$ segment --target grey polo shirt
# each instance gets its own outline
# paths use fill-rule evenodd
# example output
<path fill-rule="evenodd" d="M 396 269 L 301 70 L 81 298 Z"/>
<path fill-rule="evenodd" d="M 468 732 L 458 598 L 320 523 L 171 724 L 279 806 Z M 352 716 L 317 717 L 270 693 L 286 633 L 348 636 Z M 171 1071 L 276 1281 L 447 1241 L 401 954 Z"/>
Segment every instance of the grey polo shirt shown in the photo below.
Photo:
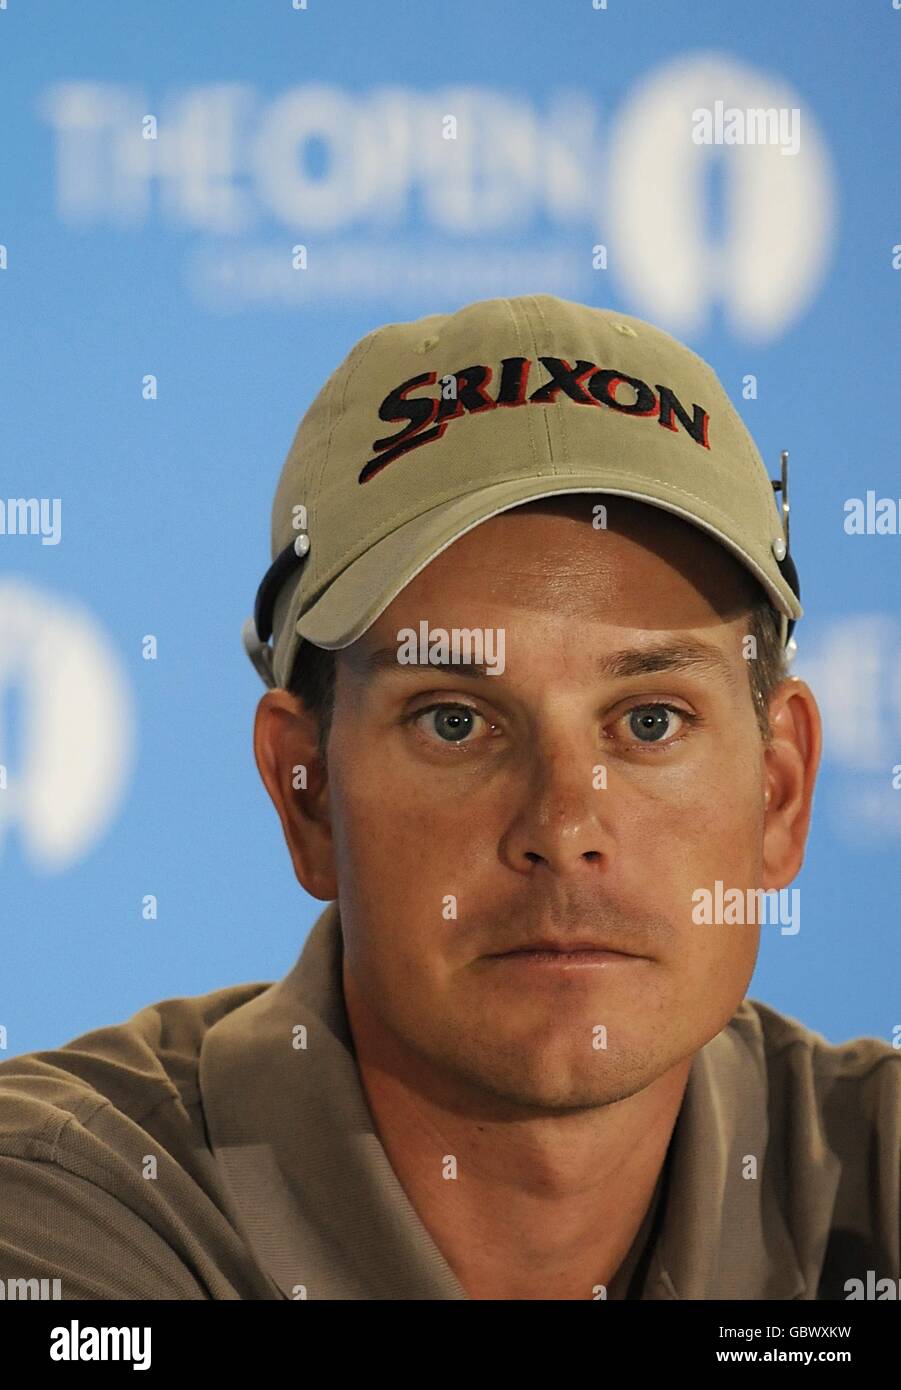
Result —
<path fill-rule="evenodd" d="M 277 984 L 253 983 L 149 1005 L 124 1023 L 90 1032 L 55 1050 L 25 1054 L 0 1063 L 0 1280 L 59 1278 L 62 1299 L 466 1299 L 465 1292 L 405 1195 L 380 1142 L 360 1084 L 341 985 L 342 941 L 337 906 L 331 903 L 317 920 L 292 971 Z M 842 1299 L 849 1278 L 901 1278 L 901 1052 L 873 1037 L 837 1045 L 763 1004 L 745 999 L 725 1029 L 696 1054 L 662 1174 L 641 1229 L 607 1293 L 610 1299 Z"/>

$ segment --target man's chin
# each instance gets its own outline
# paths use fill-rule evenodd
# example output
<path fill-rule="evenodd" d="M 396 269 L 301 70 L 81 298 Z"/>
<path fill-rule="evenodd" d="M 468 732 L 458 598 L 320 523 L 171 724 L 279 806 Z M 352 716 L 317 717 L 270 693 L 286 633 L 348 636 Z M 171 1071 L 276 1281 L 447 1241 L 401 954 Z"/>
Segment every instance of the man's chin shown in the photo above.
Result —
<path fill-rule="evenodd" d="M 655 1080 L 661 1069 L 647 1050 L 629 1049 L 616 1056 L 602 1050 L 587 1058 L 557 1057 L 552 1060 L 546 1054 L 506 1056 L 499 1050 L 474 1056 L 448 1058 L 443 1069 L 469 1090 L 491 1102 L 495 1101 L 518 1112 L 564 1113 L 596 1108 L 631 1096 Z"/>
<path fill-rule="evenodd" d="M 643 1089 L 653 1078 L 628 1080 L 609 1075 L 602 1080 L 546 1082 L 538 1086 L 534 1082 L 492 1077 L 483 1078 L 485 1093 L 523 1116 L 575 1114 L 593 1110 L 625 1099 Z"/>

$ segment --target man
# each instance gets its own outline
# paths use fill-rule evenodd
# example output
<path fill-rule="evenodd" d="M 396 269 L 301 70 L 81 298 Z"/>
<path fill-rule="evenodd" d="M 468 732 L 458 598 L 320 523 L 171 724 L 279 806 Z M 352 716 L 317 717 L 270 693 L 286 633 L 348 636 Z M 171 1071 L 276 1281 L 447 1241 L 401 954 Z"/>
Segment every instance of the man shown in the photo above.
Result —
<path fill-rule="evenodd" d="M 367 334 L 325 384 L 300 423 L 274 499 L 273 557 L 244 641 L 270 689 L 257 708 L 254 752 L 302 887 L 327 904 L 287 979 L 157 1003 L 123 1023 L 0 1066 L 0 1277 L 60 1277 L 63 1297 L 394 1299 L 845 1299 L 852 1279 L 898 1280 L 901 1058 L 886 1040 L 834 1044 L 746 995 L 760 939 L 762 891 L 786 889 L 801 867 L 822 740 L 812 691 L 784 670 L 792 630 L 801 613 L 796 572 L 763 462 L 711 368 L 662 331 L 628 316 L 537 295 L 488 301 Z M 799 920 L 766 925 L 788 949 Z"/>

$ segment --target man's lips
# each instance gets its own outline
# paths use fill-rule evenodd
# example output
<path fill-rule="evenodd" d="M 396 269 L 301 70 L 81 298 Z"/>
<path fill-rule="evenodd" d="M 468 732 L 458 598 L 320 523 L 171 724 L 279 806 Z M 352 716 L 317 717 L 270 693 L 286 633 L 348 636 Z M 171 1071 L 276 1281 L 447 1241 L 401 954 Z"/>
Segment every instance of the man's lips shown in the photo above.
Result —
<path fill-rule="evenodd" d="M 520 968 L 536 967 L 563 970 L 590 967 L 607 967 L 639 962 L 648 959 L 598 941 L 574 940 L 570 941 L 550 940 L 541 940 L 512 948 L 504 952 L 490 954 L 487 958 L 493 962 Z"/>
<path fill-rule="evenodd" d="M 543 939 L 510 948 L 505 952 L 491 953 L 492 958 L 500 958 L 517 954 L 550 953 L 565 955 L 593 953 L 598 954 L 629 956 L 635 958 L 633 953 L 607 943 L 581 939 L 569 941 L 562 941 L 555 939 Z"/>

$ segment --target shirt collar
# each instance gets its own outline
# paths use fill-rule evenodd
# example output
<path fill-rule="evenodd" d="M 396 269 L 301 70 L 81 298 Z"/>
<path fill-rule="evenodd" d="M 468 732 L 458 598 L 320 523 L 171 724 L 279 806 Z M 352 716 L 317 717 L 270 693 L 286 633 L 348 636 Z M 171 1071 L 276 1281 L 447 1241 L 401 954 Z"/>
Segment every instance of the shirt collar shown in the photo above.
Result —
<path fill-rule="evenodd" d="M 467 1295 L 410 1203 L 383 1150 L 362 1088 L 344 1002 L 341 972 L 343 946 L 337 904 L 331 903 L 315 922 L 297 962 L 287 976 L 217 1022 L 204 1037 L 199 1060 L 199 1082 L 209 1139 L 233 1206 L 232 1216 L 259 1263 L 286 1298 L 467 1299 Z M 802 1298 L 806 1285 L 780 1202 L 780 1175 L 768 1160 L 768 1092 L 765 1066 L 743 1032 L 727 1027 L 695 1055 L 669 1150 L 664 1179 L 655 1195 L 662 1207 L 642 1293 L 644 1299 Z M 651 1227 L 646 1218 L 637 1245 Z"/>
<path fill-rule="evenodd" d="M 770 1154 L 769 1088 L 763 1048 L 753 1046 L 748 1031 L 729 1024 L 695 1055 L 671 1142 L 663 1227 L 651 1261 L 644 1297 L 689 1300 L 738 1299 L 792 1300 L 805 1296 L 807 1285 L 783 1211 L 789 1188 L 779 1155 Z"/>

